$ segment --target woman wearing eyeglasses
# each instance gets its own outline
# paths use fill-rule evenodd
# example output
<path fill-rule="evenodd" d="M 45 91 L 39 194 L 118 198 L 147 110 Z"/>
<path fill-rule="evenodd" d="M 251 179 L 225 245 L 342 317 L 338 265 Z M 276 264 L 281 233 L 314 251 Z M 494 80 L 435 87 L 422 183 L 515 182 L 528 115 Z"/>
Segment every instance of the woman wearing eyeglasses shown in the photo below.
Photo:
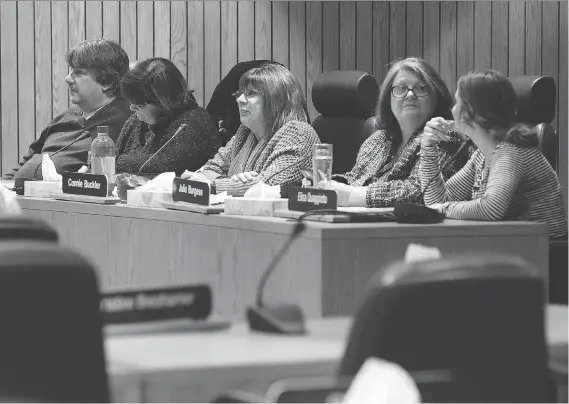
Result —
<path fill-rule="evenodd" d="M 381 87 L 376 109 L 376 131 L 361 145 L 354 168 L 349 173 L 333 176 L 332 187 L 338 192 L 338 205 L 345 206 L 389 207 L 398 202 L 421 202 L 421 188 L 418 174 L 420 143 L 424 124 L 433 117 L 439 116 L 451 118 L 452 98 L 448 89 L 435 69 L 420 58 L 410 57 L 394 63 L 388 72 Z M 440 162 L 443 163 L 460 147 L 461 139 L 457 134 L 451 133 L 448 139 L 439 145 Z M 464 150 L 443 172 L 445 178 L 449 177 L 464 165 L 468 158 L 468 151 Z"/>
<path fill-rule="evenodd" d="M 172 62 L 164 58 L 154 57 L 137 63 L 134 68 L 126 73 L 121 80 L 121 90 L 123 97 L 131 103 L 130 109 L 134 112 L 124 125 L 117 141 L 117 153 L 116 166 L 117 172 L 136 173 L 158 173 L 174 171 L 179 175 L 187 169 L 194 170 L 200 167 L 215 153 L 221 142 L 214 120 L 203 108 L 199 107 L 182 74 Z"/>
<path fill-rule="evenodd" d="M 230 195 L 241 196 L 252 186 L 261 181 L 269 185 L 288 186 L 301 183 L 302 177 L 300 170 L 311 168 L 312 145 L 319 142 L 317 134 L 309 123 L 306 112 L 306 101 L 299 82 L 290 71 L 281 65 L 271 64 L 264 64 L 245 73 L 239 81 L 239 90 L 235 95 L 239 110 L 241 125 L 226 146 L 220 148 L 217 154 L 196 172 L 184 172 L 182 178 L 206 182 L 212 187 L 212 192 L 220 193 L 226 191 Z"/>

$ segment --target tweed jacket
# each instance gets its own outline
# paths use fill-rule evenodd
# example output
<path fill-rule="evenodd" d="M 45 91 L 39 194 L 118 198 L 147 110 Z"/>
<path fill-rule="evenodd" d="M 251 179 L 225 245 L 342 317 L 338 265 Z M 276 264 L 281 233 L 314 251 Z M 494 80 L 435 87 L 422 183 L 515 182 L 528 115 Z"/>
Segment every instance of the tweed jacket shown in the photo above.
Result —
<path fill-rule="evenodd" d="M 340 180 L 344 179 L 351 186 L 367 186 L 366 197 L 366 206 L 371 207 L 389 207 L 398 202 L 421 202 L 421 189 L 419 173 L 419 155 L 421 143 L 422 130 L 416 132 L 402 148 L 399 154 L 395 156 L 395 148 L 392 139 L 385 130 L 377 130 L 361 145 L 354 168 L 349 173 L 333 175 L 333 179 Z M 456 152 L 461 143 L 461 139 L 456 133 L 451 132 L 451 141 L 439 143 L 439 160 L 442 164 Z M 464 165 L 470 156 L 466 148 L 457 159 L 444 170 L 443 175 L 445 179 L 450 177 Z"/>
<path fill-rule="evenodd" d="M 226 146 L 220 148 L 217 154 L 198 171 L 214 182 L 217 193 L 227 191 L 229 195 L 241 196 L 252 186 L 261 181 L 271 185 L 280 185 L 286 187 L 301 183 L 302 175 L 299 169 L 311 169 L 312 146 L 320 141 L 314 129 L 308 123 L 299 121 L 290 121 L 285 124 L 272 136 L 258 140 L 254 134 L 242 124 Z M 253 170 L 259 174 L 253 181 L 247 183 L 231 180 L 232 175 Z"/>

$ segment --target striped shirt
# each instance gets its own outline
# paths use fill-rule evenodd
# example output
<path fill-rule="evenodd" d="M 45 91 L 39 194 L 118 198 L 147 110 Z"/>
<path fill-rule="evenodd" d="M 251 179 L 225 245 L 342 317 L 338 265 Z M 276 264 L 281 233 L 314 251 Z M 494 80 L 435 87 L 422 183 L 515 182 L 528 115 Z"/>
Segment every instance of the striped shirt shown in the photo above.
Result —
<path fill-rule="evenodd" d="M 419 152 L 421 143 L 422 127 L 407 142 L 401 149 L 398 155 L 395 155 L 395 146 L 392 138 L 386 130 L 376 130 L 360 147 L 355 165 L 350 172 L 343 174 L 334 174 L 332 178 L 338 180 L 344 179 L 350 186 L 366 186 L 366 206 L 371 207 L 390 207 L 399 202 L 421 202 L 421 190 L 418 173 L 419 169 Z M 440 153 L 442 161 L 447 161 L 458 149 L 463 140 L 454 132 L 450 132 L 450 141 L 441 143 Z M 465 164 L 469 157 L 468 150 L 464 150 L 444 171 L 445 178 L 449 178 Z"/>
<path fill-rule="evenodd" d="M 242 124 L 236 133 L 229 141 L 226 146 L 220 148 L 216 155 L 211 159 L 198 171 L 214 182 L 217 193 L 226 191 L 232 196 L 242 196 L 251 187 L 262 180 L 269 185 L 280 185 L 284 187 L 301 184 L 302 176 L 300 169 L 312 169 L 312 145 L 319 143 L 319 139 L 314 129 L 308 123 L 299 121 L 290 121 L 285 124 L 272 136 L 258 140 L 254 134 Z M 230 177 L 236 174 L 255 170 L 259 175 L 249 182 L 234 181 Z"/>
<path fill-rule="evenodd" d="M 465 166 L 445 183 L 441 177 L 434 179 L 425 193 L 424 199 L 426 204 L 444 203 L 443 208 L 446 217 L 454 219 L 475 220 L 518 220 L 544 222 L 548 225 L 550 237 L 555 237 L 567 234 L 567 221 L 564 210 L 560 184 L 556 174 L 540 151 L 533 147 L 521 147 L 508 142 L 501 142 L 496 146 L 490 159 L 486 160 L 481 150 L 477 150 Z M 420 163 L 421 185 L 423 189 L 439 168 L 437 147 L 422 147 Z"/>

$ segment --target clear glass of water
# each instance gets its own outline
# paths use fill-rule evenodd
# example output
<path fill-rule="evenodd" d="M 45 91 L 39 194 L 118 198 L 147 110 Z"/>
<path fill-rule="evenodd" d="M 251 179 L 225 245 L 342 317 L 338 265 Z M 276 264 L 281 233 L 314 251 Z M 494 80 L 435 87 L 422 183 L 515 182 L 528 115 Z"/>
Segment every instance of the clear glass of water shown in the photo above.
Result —
<path fill-rule="evenodd" d="M 313 147 L 313 187 L 318 188 L 323 188 L 327 189 L 331 188 L 331 182 L 333 158 L 333 144 L 315 144 Z"/>

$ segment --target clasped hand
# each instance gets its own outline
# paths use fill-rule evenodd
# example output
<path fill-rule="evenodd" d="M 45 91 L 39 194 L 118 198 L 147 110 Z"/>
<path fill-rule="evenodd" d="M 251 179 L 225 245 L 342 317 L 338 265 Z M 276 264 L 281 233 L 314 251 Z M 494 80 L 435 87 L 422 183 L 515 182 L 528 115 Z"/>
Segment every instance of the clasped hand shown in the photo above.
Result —
<path fill-rule="evenodd" d="M 454 125 L 453 121 L 448 121 L 441 117 L 435 117 L 428 121 L 425 125 L 421 139 L 421 146 L 432 146 L 436 144 L 441 141 L 447 141 L 451 139 L 448 134 L 450 130 L 452 130 Z"/>
<path fill-rule="evenodd" d="M 232 181 L 239 181 L 243 183 L 249 183 L 255 180 L 259 173 L 252 171 L 247 172 L 236 174 L 230 177 Z M 195 181 L 205 182 L 206 183 L 211 184 L 211 180 L 204 175 L 200 173 L 193 172 L 186 170 L 181 177 L 183 179 L 187 179 Z"/>
<path fill-rule="evenodd" d="M 212 181 L 204 175 L 200 173 L 196 172 L 193 172 L 186 170 L 182 173 L 181 178 L 190 180 L 195 181 L 203 182 L 211 185 Z"/>

